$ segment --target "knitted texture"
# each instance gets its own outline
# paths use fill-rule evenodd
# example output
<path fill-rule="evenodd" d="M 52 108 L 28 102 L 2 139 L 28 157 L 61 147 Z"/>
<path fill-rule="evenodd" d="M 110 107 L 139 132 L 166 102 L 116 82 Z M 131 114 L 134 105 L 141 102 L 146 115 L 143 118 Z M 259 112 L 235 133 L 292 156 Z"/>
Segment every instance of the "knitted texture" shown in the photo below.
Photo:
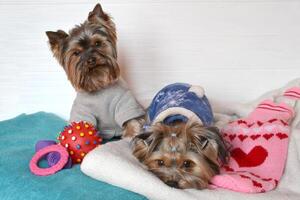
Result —
<path fill-rule="evenodd" d="M 171 123 L 178 120 L 183 121 L 192 120 L 200 121 L 203 125 L 208 126 L 212 125 L 213 121 L 213 115 L 211 107 L 209 102 L 206 96 L 205 96 L 203 88 L 199 86 L 182 83 L 175 83 L 166 86 L 159 91 L 153 99 L 148 109 L 148 113 L 150 124 L 157 122 Z"/>
<path fill-rule="evenodd" d="M 230 156 L 229 163 L 225 166 L 222 167 L 220 175 L 215 176 L 211 181 L 213 187 L 219 187 L 241 192 L 250 193 L 257 193 L 269 191 L 276 187 L 283 173 L 287 157 L 288 143 L 290 130 L 289 125 L 294 115 L 294 111 L 293 108 L 283 102 L 279 103 L 276 103 L 270 100 L 265 100 L 259 104 L 256 108 L 248 117 L 240 119 L 230 123 L 221 130 L 223 137 L 230 145 Z M 291 88 L 284 93 L 284 98 L 294 99 L 296 100 L 300 98 L 300 88 Z"/>

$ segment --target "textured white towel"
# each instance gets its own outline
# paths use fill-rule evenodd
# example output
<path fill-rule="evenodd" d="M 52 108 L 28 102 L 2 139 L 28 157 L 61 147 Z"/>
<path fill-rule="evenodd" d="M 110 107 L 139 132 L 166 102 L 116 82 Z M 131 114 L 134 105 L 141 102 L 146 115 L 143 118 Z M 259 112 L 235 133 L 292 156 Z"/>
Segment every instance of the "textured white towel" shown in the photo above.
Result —
<path fill-rule="evenodd" d="M 136 159 L 132 156 L 128 141 L 124 140 L 108 143 L 98 147 L 86 155 L 81 165 L 82 172 L 91 177 L 135 192 L 144 195 L 150 199 L 173 200 L 197 199 L 214 200 L 239 200 L 243 199 L 252 200 L 300 200 L 300 113 L 300 102 L 295 108 L 297 113 L 292 125 L 293 128 L 290 140 L 288 156 L 286 168 L 284 175 L 279 184 L 276 190 L 267 193 L 255 194 L 244 194 L 222 189 L 212 190 L 198 190 L 192 189 L 182 190 L 171 188 L 166 185 L 155 176 L 144 169 Z M 216 115 L 219 121 L 218 126 L 220 127 L 229 120 L 233 119 L 234 116 L 242 117 L 247 115 L 262 99 L 273 99 L 282 94 L 285 89 L 294 86 L 300 86 L 300 78 L 289 83 L 285 86 L 279 89 L 268 92 L 253 102 L 246 104 L 241 104 L 225 105 L 213 103 L 213 106 L 218 114 Z"/>

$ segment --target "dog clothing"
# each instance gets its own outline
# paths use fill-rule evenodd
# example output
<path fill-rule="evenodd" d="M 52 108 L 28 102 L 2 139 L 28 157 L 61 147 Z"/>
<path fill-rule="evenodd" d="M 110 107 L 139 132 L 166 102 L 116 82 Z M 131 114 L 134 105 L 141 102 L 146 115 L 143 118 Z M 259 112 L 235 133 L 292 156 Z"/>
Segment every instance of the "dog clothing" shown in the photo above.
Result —
<path fill-rule="evenodd" d="M 158 92 L 152 101 L 148 109 L 148 115 L 150 123 L 151 124 L 158 122 L 163 122 L 168 124 L 178 120 L 185 121 L 190 120 L 194 120 L 199 122 L 206 126 L 212 125 L 213 121 L 213 115 L 211 107 L 208 100 L 204 94 L 203 88 L 199 86 L 192 86 L 188 84 L 180 83 L 176 83 L 168 85 Z"/>
<path fill-rule="evenodd" d="M 224 139 L 231 145 L 230 152 L 230 159 L 228 164 L 221 169 L 221 174 L 214 177 L 211 181 L 214 187 L 219 187 L 241 192 L 252 193 L 257 193 L 269 191 L 276 187 L 283 173 L 287 156 L 288 144 L 288 140 L 290 133 L 289 125 L 294 115 L 294 109 L 284 102 L 276 103 L 270 100 L 265 100 L 259 104 L 256 108 L 248 117 L 240 119 L 230 123 L 221 130 Z M 300 100 L 300 88 L 292 88 L 283 93 L 283 98 L 290 102 Z"/>
<path fill-rule="evenodd" d="M 118 82 L 108 87 L 93 93 L 83 92 L 78 92 L 73 104 L 71 111 L 71 114 L 69 122 L 74 122 L 85 121 L 90 123 L 94 125 L 99 131 L 102 138 L 106 139 L 110 139 L 116 136 L 122 136 L 122 128 L 125 122 L 127 121 L 144 115 L 145 113 L 142 107 L 136 100 L 128 88 L 126 87 L 124 82 L 118 80 Z"/>

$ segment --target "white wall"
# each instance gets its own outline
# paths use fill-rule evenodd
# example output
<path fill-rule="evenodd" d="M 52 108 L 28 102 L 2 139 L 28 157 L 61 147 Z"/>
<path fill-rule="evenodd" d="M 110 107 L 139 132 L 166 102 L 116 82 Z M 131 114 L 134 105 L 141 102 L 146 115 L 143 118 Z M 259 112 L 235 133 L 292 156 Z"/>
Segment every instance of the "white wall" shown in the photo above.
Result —
<path fill-rule="evenodd" d="M 290 80 L 300 76 L 300 1 L 294 0 L 178 0 L 101 0 L 101 5 L 114 17 L 118 29 L 120 62 L 123 68 L 123 74 L 139 100 L 143 101 L 150 98 L 165 84 L 175 82 L 186 82 L 203 85 L 206 89 L 208 97 L 229 100 L 246 101 L 254 98 L 267 90 L 278 87 Z M 47 45 L 45 31 L 61 29 L 68 30 L 75 24 L 83 21 L 97 1 L 61 0 L 0 0 L 0 120 L 10 118 L 24 112 L 30 113 L 42 110 L 56 113 L 67 118 L 75 93 L 67 80 L 63 71 L 52 56 Z"/>

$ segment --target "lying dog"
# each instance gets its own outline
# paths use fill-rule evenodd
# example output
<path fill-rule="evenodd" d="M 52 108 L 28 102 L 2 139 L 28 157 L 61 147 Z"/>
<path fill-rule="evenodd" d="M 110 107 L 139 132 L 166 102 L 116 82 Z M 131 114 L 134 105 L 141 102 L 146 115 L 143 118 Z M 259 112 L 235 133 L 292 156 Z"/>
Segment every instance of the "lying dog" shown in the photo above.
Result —
<path fill-rule="evenodd" d="M 202 88 L 185 84 L 176 83 L 167 86 L 160 91 L 154 98 L 148 110 L 148 119 L 150 126 L 146 128 L 145 132 L 137 136 L 133 140 L 133 154 L 148 170 L 152 172 L 168 185 L 172 187 L 185 189 L 186 188 L 193 188 L 202 189 L 207 187 L 211 178 L 215 175 L 219 173 L 220 166 L 227 161 L 228 153 L 223 140 L 217 128 L 212 126 L 213 122 L 213 116 L 211 108 Z"/>

